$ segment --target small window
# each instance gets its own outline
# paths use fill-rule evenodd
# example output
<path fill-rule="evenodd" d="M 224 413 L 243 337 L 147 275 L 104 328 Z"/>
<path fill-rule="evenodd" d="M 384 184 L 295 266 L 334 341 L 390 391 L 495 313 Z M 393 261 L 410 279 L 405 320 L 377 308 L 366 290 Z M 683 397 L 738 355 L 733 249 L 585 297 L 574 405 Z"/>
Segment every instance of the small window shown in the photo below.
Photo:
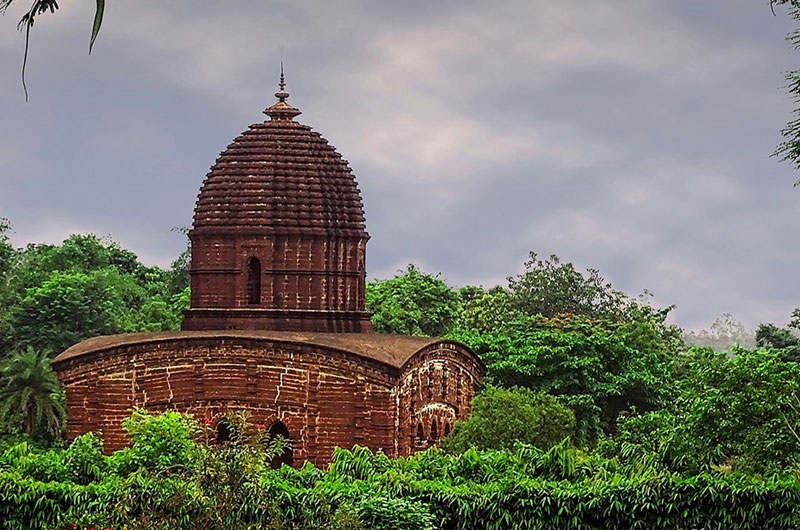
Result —
<path fill-rule="evenodd" d="M 246 287 L 247 291 L 247 301 L 249 305 L 261 305 L 261 266 L 260 262 L 257 258 L 253 257 L 247 261 L 247 283 Z"/>
<path fill-rule="evenodd" d="M 432 443 L 435 443 L 438 439 L 438 428 L 436 420 L 433 420 L 430 430 L 430 438 Z"/>
<path fill-rule="evenodd" d="M 425 438 L 424 431 L 422 423 L 419 423 L 417 429 L 417 441 L 423 441 Z"/>

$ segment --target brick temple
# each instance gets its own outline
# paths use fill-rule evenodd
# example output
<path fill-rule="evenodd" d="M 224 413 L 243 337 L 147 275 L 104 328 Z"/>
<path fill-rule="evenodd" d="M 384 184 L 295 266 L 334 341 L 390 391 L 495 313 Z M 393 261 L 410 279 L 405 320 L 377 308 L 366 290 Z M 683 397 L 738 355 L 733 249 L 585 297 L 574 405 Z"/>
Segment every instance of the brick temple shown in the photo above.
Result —
<path fill-rule="evenodd" d="M 130 443 L 120 425 L 133 407 L 187 412 L 216 429 L 218 442 L 224 442 L 229 434 L 223 417 L 227 411 L 246 409 L 273 434 L 291 438 L 294 447 L 281 460 L 297 466 L 308 460 L 318 465 L 328 464 L 335 446 L 349 448 L 357 444 L 395 456 L 405 456 L 434 444 L 451 429 L 455 420 L 463 420 L 486 369 L 473 352 L 460 343 L 443 339 L 379 334 L 372 330 L 364 299 L 367 233 L 360 190 L 348 163 L 320 134 L 295 120 L 301 112 L 289 104 L 282 73 L 276 103 L 264 111 L 269 120 L 252 125 L 223 151 L 206 177 L 197 200 L 191 233 L 191 307 L 185 313 L 181 331 L 114 335 L 87 339 L 57 356 L 52 363 L 66 389 L 69 439 L 89 431 L 102 431 L 106 451 L 118 450 Z"/>

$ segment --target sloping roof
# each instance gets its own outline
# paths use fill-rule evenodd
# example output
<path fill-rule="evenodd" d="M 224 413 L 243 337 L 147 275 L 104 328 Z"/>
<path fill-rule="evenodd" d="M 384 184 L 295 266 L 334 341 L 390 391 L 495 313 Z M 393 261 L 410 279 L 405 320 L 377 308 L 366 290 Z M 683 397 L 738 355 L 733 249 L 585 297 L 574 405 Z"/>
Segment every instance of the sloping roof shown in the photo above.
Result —
<path fill-rule="evenodd" d="M 90 353 L 100 352 L 122 346 L 164 342 L 179 340 L 190 341 L 194 339 L 234 339 L 238 338 L 252 340 L 277 341 L 305 345 L 315 345 L 347 352 L 399 368 L 416 353 L 427 346 L 444 341 L 443 339 L 427 337 L 416 337 L 371 333 L 323 333 L 301 332 L 213 330 L 211 331 L 195 331 L 134 333 L 94 337 L 83 341 L 71 347 L 56 357 L 53 361 L 54 366 Z"/>

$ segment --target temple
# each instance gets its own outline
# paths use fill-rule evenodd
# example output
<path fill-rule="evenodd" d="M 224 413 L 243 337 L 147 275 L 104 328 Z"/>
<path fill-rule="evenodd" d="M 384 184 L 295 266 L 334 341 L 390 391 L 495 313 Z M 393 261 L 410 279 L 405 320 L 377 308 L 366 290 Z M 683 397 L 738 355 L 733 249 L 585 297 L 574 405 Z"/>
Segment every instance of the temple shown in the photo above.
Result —
<path fill-rule="evenodd" d="M 120 422 L 135 406 L 157 411 L 172 409 L 190 413 L 216 427 L 218 443 L 226 441 L 225 414 L 231 410 L 249 410 L 254 421 L 292 440 L 294 446 L 280 461 L 297 466 L 306 460 L 322 466 L 330 460 L 334 447 L 366 446 L 399 457 L 430 446 L 447 434 L 456 420 L 464 420 L 486 369 L 474 353 L 462 344 L 448 340 L 374 333 L 365 307 L 366 247 L 368 237 L 360 191 L 349 165 L 323 137 L 295 119 L 302 113 L 289 103 L 282 71 L 275 103 L 264 111 L 268 120 L 250 126 L 223 151 L 204 180 L 196 205 L 192 230 L 191 305 L 185 313 L 181 331 L 104 336 L 85 340 L 57 356 L 52 363 L 66 389 L 69 439 L 89 431 L 101 431 L 108 452 L 129 444 Z"/>

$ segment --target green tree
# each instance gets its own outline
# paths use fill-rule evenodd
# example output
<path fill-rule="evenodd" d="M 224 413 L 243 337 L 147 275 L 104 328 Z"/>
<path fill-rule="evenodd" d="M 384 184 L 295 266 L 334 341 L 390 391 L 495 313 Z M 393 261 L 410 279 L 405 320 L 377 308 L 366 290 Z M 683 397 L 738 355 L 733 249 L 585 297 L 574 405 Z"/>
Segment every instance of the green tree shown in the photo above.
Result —
<path fill-rule="evenodd" d="M 694 472 L 708 470 L 709 465 L 722 466 L 753 472 L 774 472 L 800 464 L 800 365 L 782 360 L 776 351 L 734 349 L 733 356 L 707 349 L 694 349 L 687 359 L 684 378 L 679 382 L 679 396 L 663 410 L 631 418 L 620 425 L 620 441 L 641 452 L 657 452 L 675 468 Z"/>
<path fill-rule="evenodd" d="M 0 364 L 0 418 L 16 415 L 22 418 L 22 425 L 25 433 L 56 437 L 60 435 L 65 423 L 65 410 L 63 392 L 55 373 L 51 368 L 49 356 L 44 352 L 29 348 L 4 359 Z"/>
<path fill-rule="evenodd" d="M 100 334 L 141 331 L 178 330 L 188 297 L 188 283 L 185 263 L 177 259 L 170 270 L 144 266 L 133 253 L 112 240 L 91 235 L 72 235 L 59 245 L 32 244 L 14 253 L 7 273 L 0 278 L 0 354 L 27 345 L 58 352 L 84 338 Z"/>
<path fill-rule="evenodd" d="M 773 324 L 760 324 L 756 332 L 756 340 L 758 347 L 767 348 L 778 352 L 782 359 L 788 361 L 800 361 L 800 340 L 790 329 L 777 327 Z"/>
<path fill-rule="evenodd" d="M 531 252 L 528 260 L 524 265 L 524 271 L 517 276 L 508 278 L 509 289 L 513 297 L 515 309 L 527 315 L 541 315 L 547 317 L 568 313 L 577 314 L 595 318 L 623 319 L 632 302 L 623 292 L 614 289 L 610 283 L 606 282 L 597 269 L 588 269 L 585 276 L 574 268 L 573 263 L 562 263 L 558 256 L 552 255 L 546 260 L 540 260 L 535 252 Z"/>
<path fill-rule="evenodd" d="M 537 393 L 525 388 L 501 388 L 488 386 L 473 398 L 469 416 L 466 421 L 456 423 L 452 432 L 442 440 L 442 448 L 454 452 L 463 452 L 470 448 L 482 449 L 511 450 L 517 442 L 528 443 L 545 451 L 572 436 L 575 426 L 575 416 L 569 408 L 559 403 L 555 397 L 545 394 Z"/>
<path fill-rule="evenodd" d="M 475 330 L 457 330 L 447 337 L 465 343 L 479 355 L 488 368 L 487 382 L 504 387 L 522 387 L 556 396 L 574 411 L 577 421 L 575 439 L 580 445 L 589 444 L 613 429 L 621 412 L 632 409 L 651 410 L 659 408 L 674 396 L 675 345 L 669 340 L 665 339 L 658 327 L 661 316 L 644 310 L 632 324 L 569 314 L 552 317 L 526 316 L 507 324 L 495 333 L 481 333 Z"/>
<path fill-rule="evenodd" d="M 486 291 L 480 288 L 476 290 L 471 290 L 466 293 L 459 292 L 462 299 L 462 307 L 455 324 L 456 329 L 476 331 L 480 333 L 493 333 L 505 329 L 507 324 L 519 320 L 524 317 L 523 313 L 517 309 L 516 301 L 512 293 L 499 285 Z"/>
<path fill-rule="evenodd" d="M 39 348 L 52 348 L 54 352 L 59 352 L 80 341 L 93 336 L 117 333 L 124 329 L 127 304 L 137 304 L 142 302 L 140 293 L 136 293 L 135 284 L 112 269 L 104 269 L 86 274 L 56 271 L 40 286 L 29 290 L 21 302 L 14 320 L 19 344 Z"/>
<path fill-rule="evenodd" d="M 787 327 L 782 328 L 770 323 L 764 324 L 760 324 L 756 331 L 755 337 L 757 345 L 762 348 L 767 348 L 776 351 L 784 361 L 800 361 L 800 308 L 796 308 L 792 313 L 792 317 Z"/>
<path fill-rule="evenodd" d="M 409 264 L 406 270 L 391 279 L 374 281 L 367 283 L 365 297 L 367 310 L 373 313 L 372 323 L 376 331 L 383 333 L 393 333 L 406 335 L 435 336 L 444 335 L 452 326 L 460 309 L 460 302 L 458 294 L 437 276 L 421 272 L 415 264 Z"/>
<path fill-rule="evenodd" d="M 793 117 L 781 131 L 784 141 L 779 144 L 773 154 L 782 161 L 790 162 L 796 169 L 800 169 L 800 108 L 796 108 L 792 113 Z M 795 69 L 785 72 L 785 77 L 788 83 L 786 88 L 788 93 L 793 99 L 796 105 L 800 105 L 800 70 Z M 770 6 L 775 14 L 775 6 L 787 6 L 788 15 L 796 22 L 800 20 L 800 0 L 769 0 Z M 787 39 L 795 49 L 800 49 L 800 26 L 788 34 Z M 800 185 L 800 180 L 795 182 L 795 186 Z"/>
<path fill-rule="evenodd" d="M 16 251 L 9 241 L 9 233 L 11 230 L 11 224 L 6 218 L 0 218 L 0 276 L 4 276 L 8 271 L 11 265 L 12 258 Z"/>

